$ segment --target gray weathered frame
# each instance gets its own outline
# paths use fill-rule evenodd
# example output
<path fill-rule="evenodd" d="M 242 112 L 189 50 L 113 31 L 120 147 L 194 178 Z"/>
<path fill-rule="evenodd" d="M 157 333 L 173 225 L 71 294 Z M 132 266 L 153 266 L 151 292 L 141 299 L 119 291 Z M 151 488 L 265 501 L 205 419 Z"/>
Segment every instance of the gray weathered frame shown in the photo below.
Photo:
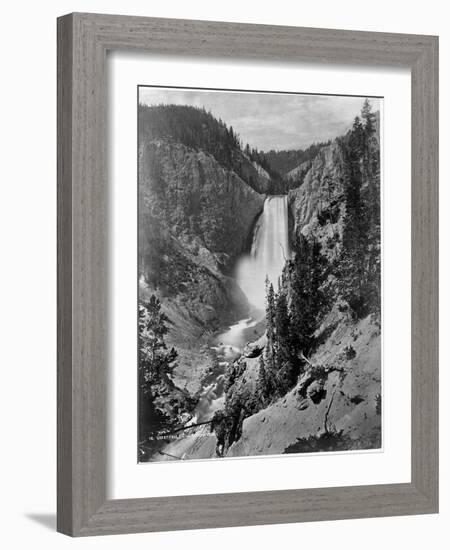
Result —
<path fill-rule="evenodd" d="M 75 13 L 58 18 L 58 494 L 57 529 L 73 536 L 266 524 L 397 515 L 434 513 L 438 511 L 438 59 L 438 37 L 427 36 L 149 18 Z M 107 306 L 108 190 L 106 154 L 106 51 L 131 48 L 140 52 L 271 60 L 402 66 L 410 67 L 412 76 L 412 462 L 412 482 L 399 484 L 118 500 L 106 500 L 106 438 Z"/>

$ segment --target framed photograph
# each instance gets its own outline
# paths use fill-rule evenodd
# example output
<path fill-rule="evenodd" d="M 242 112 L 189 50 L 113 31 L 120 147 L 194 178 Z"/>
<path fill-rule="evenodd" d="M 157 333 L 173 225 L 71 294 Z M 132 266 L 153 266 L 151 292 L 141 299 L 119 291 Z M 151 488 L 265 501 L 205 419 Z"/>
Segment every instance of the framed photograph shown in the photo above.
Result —
<path fill-rule="evenodd" d="M 72 13 L 58 19 L 58 530 L 73 536 L 250 525 L 438 512 L 438 192 L 438 37 Z"/>

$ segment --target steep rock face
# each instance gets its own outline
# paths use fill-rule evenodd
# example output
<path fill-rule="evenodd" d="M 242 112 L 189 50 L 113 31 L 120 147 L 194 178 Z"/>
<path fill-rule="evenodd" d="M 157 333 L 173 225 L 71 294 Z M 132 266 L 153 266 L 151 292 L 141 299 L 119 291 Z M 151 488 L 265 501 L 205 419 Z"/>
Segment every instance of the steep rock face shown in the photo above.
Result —
<path fill-rule="evenodd" d="M 308 161 L 303 162 L 298 166 L 289 171 L 284 177 L 291 182 L 298 182 L 300 185 L 304 177 L 310 168 L 312 163 L 309 159 Z"/>
<path fill-rule="evenodd" d="M 234 172 L 223 167 L 209 154 L 191 149 L 184 145 L 163 140 L 152 140 L 141 143 L 139 153 L 139 273 L 141 284 L 141 296 L 145 298 L 146 292 L 156 291 L 161 298 L 165 309 L 174 325 L 171 334 L 175 340 L 197 337 L 207 328 L 213 330 L 223 323 L 228 322 L 245 309 L 246 301 L 237 285 L 229 275 L 237 258 L 244 250 L 255 219 L 262 210 L 265 197 L 255 191 Z"/>
<path fill-rule="evenodd" d="M 141 203 L 142 207 L 141 220 L 147 213 L 158 218 L 160 222 L 175 237 L 192 251 L 204 256 L 203 261 L 229 266 L 243 250 L 248 234 L 257 215 L 261 212 L 265 197 L 251 188 L 234 172 L 223 167 L 210 155 L 202 151 L 196 151 L 183 145 L 159 140 L 154 140 L 141 145 L 139 162 Z"/>
<path fill-rule="evenodd" d="M 343 219 L 345 212 L 345 204 L 342 198 L 344 192 L 343 175 L 343 151 L 340 141 L 336 140 L 322 148 L 309 167 L 304 165 L 303 169 L 307 169 L 301 186 L 290 191 L 288 197 L 293 224 L 293 230 L 295 234 L 312 235 L 322 244 L 322 250 L 330 255 L 337 252 L 337 248 L 342 237 Z"/>
<path fill-rule="evenodd" d="M 260 166 L 257 162 L 251 160 L 246 154 L 239 150 L 235 150 L 232 157 L 233 167 L 234 170 L 252 189 L 261 194 L 265 194 L 270 193 L 272 180 L 270 176 L 265 169 Z"/>

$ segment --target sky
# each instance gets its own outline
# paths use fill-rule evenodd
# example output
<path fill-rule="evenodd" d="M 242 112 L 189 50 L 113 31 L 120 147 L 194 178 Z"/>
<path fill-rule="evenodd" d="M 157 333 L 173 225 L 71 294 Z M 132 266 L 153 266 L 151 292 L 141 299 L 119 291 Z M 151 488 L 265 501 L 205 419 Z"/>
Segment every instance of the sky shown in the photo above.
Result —
<path fill-rule="evenodd" d="M 238 133 L 244 143 L 263 151 L 305 148 L 313 143 L 326 141 L 344 134 L 351 126 L 355 117 L 359 114 L 365 97 L 272 93 L 240 92 L 139 87 L 139 102 L 146 104 L 181 104 L 202 107 L 210 111 L 216 118 L 220 118 Z M 380 108 L 380 99 L 369 99 L 375 112 Z"/>

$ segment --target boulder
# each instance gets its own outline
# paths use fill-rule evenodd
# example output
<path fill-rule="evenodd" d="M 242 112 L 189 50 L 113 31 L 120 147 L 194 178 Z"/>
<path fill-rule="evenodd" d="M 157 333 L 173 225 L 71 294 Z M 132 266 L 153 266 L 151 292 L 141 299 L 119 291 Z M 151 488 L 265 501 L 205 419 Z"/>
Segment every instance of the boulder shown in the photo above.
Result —
<path fill-rule="evenodd" d="M 309 407 L 309 403 L 307 399 L 302 399 L 299 404 L 298 407 L 299 410 L 304 410 Z"/>
<path fill-rule="evenodd" d="M 252 343 L 247 343 L 244 348 L 243 353 L 245 357 L 250 358 L 254 358 L 260 356 L 264 348 L 264 346 L 260 346 L 257 341 Z"/>
<path fill-rule="evenodd" d="M 314 381 L 314 377 L 311 371 L 312 370 L 307 370 L 302 376 L 299 381 L 297 387 L 296 391 L 299 396 L 301 397 L 305 397 L 307 393 L 307 390 L 310 384 Z"/>
<path fill-rule="evenodd" d="M 324 388 L 324 383 L 320 380 L 315 380 L 308 386 L 306 394 L 310 398 L 312 402 L 316 404 L 320 402 L 324 398 L 326 394 L 326 390 Z"/>
<path fill-rule="evenodd" d="M 266 344 L 267 340 L 266 334 L 264 334 L 257 340 L 252 342 L 248 342 L 245 346 L 243 351 L 243 355 L 248 358 L 254 358 L 260 356 L 263 351 Z"/>

